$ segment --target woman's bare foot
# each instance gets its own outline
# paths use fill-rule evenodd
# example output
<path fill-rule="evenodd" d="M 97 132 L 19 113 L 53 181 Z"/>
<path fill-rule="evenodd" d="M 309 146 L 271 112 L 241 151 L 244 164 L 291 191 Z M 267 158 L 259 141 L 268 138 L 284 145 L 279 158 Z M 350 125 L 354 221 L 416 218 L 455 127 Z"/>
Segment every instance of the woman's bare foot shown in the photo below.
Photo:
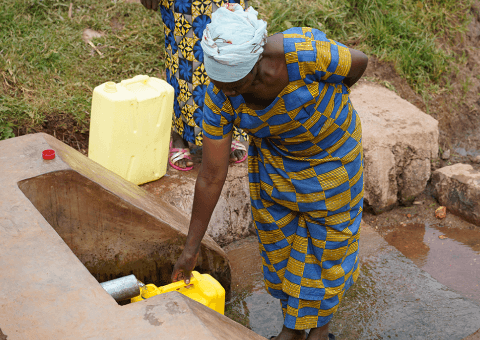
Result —
<path fill-rule="evenodd" d="M 306 334 L 305 330 L 300 330 L 290 329 L 284 326 L 283 326 L 282 330 L 279 335 L 272 339 L 279 340 L 305 340 L 306 338 Z"/>
<path fill-rule="evenodd" d="M 329 338 L 329 323 L 327 323 L 327 324 L 321 327 L 311 329 L 307 338 L 307 340 L 328 340 Z"/>
<path fill-rule="evenodd" d="M 174 148 L 185 149 L 189 150 L 188 142 L 185 141 L 179 134 L 174 131 L 172 131 L 172 147 Z M 181 159 L 174 163 L 177 166 L 181 168 L 185 168 L 193 166 L 193 162 L 191 160 L 187 159 L 183 158 L 185 159 Z"/>

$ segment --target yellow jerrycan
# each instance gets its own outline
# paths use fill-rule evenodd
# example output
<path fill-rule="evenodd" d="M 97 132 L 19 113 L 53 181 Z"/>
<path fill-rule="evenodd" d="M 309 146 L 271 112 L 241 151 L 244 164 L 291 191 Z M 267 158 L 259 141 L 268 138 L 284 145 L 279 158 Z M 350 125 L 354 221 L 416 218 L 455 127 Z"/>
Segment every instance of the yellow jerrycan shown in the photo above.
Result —
<path fill-rule="evenodd" d="M 157 287 L 152 284 L 148 284 L 140 288 L 141 295 L 135 297 L 131 299 L 131 303 L 140 301 L 156 295 L 166 293 L 172 291 L 177 291 L 182 294 L 214 310 L 223 315 L 225 306 L 225 291 L 221 284 L 211 276 L 207 274 L 201 274 L 197 271 L 193 271 L 190 283 L 188 286 L 182 281 L 175 282 L 161 287 Z"/>
<path fill-rule="evenodd" d="M 137 185 L 156 180 L 165 175 L 167 166 L 171 126 L 172 122 L 174 91 L 173 87 L 163 80 L 145 75 L 138 75 L 133 78 L 124 80 L 119 83 L 109 82 L 97 86 L 93 92 L 90 128 L 88 157 L 108 169 Z"/>

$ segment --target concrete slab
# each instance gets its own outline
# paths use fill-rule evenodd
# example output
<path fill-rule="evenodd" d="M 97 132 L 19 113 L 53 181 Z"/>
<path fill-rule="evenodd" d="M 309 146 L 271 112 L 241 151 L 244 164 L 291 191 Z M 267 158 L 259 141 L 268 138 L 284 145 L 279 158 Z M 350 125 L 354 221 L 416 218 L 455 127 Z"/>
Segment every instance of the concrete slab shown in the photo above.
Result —
<path fill-rule="evenodd" d="M 221 315 L 175 292 L 157 296 L 141 302 L 120 306 L 103 289 L 95 278 L 107 279 L 132 273 L 141 279 L 155 277 L 157 281 L 167 280 L 175 258 L 181 250 L 187 230 L 187 217 L 165 202 L 155 200 L 150 194 L 98 165 L 76 151 L 47 134 L 36 134 L 0 141 L 0 271 L 0 339 L 190 339 L 193 335 L 198 339 L 261 339 L 261 337 Z M 200 271 L 209 272 L 223 283 L 230 281 L 230 268 L 224 251 L 208 236 L 202 244 Z M 58 155 L 54 160 L 46 161 L 40 157 L 43 149 L 54 149 Z"/>
<path fill-rule="evenodd" d="M 480 206 L 479 202 L 480 196 L 480 172 L 475 170 L 471 165 L 459 163 L 436 170 L 433 174 L 432 179 L 432 183 L 434 187 L 434 196 L 438 199 L 439 203 L 447 207 L 447 211 L 453 213 L 480 227 Z"/>

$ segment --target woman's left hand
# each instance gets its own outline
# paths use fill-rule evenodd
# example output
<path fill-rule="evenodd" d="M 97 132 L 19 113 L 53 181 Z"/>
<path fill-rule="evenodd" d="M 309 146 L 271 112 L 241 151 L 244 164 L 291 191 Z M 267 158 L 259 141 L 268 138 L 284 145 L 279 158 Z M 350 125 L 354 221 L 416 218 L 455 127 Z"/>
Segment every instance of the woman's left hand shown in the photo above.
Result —
<path fill-rule="evenodd" d="M 173 270 L 172 277 L 172 282 L 179 281 L 183 279 L 187 285 L 190 283 L 191 273 L 194 268 L 195 268 L 197 261 L 199 253 L 194 254 L 190 255 L 183 251 L 176 263 Z"/>

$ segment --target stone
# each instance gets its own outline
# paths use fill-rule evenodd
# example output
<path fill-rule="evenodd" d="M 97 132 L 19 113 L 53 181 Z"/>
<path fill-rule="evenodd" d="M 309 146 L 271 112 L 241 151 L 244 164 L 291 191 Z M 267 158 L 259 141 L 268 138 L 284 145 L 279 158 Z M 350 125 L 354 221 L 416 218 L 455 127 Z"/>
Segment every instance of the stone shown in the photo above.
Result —
<path fill-rule="evenodd" d="M 474 157 L 473 160 L 474 163 L 479 164 L 480 162 L 480 155 L 478 155 Z"/>
<path fill-rule="evenodd" d="M 48 135 L 41 133 L 0 141 L 0 271 L 0 338 L 13 339 L 182 339 L 192 337 L 196 339 L 263 339 L 258 335 L 218 313 L 176 292 L 161 294 L 143 301 L 121 306 L 103 289 L 99 282 L 131 274 L 147 283 L 159 284 L 170 280 L 171 270 L 184 245 L 188 226 L 188 219 L 180 210 L 109 171 L 68 146 Z M 231 274 L 226 253 L 207 235 L 202 242 L 198 268 L 199 272 L 208 272 L 229 289 Z M 54 149 L 57 156 L 52 160 L 43 160 L 41 154 L 44 149 Z"/>
<path fill-rule="evenodd" d="M 368 83 L 360 83 L 351 92 L 350 98 L 361 119 L 363 135 L 364 161 L 365 205 L 371 207 L 374 212 L 379 213 L 399 203 L 404 204 L 411 204 L 417 195 L 424 191 L 427 183 L 431 176 L 431 162 L 438 158 L 438 121 L 426 114 L 410 103 L 384 87 Z"/>
<path fill-rule="evenodd" d="M 433 173 L 432 180 L 432 184 L 434 188 L 434 195 L 440 204 L 446 207 L 448 211 L 480 227 L 480 172 L 474 170 L 471 165 L 458 163 L 454 165 L 448 166 L 437 170 Z"/>
<path fill-rule="evenodd" d="M 449 159 L 451 154 L 450 149 L 445 150 L 442 154 L 441 157 L 443 160 L 447 160 Z"/>
<path fill-rule="evenodd" d="M 435 210 L 435 217 L 439 219 L 442 219 L 446 217 L 446 208 L 445 206 L 441 206 Z"/>

